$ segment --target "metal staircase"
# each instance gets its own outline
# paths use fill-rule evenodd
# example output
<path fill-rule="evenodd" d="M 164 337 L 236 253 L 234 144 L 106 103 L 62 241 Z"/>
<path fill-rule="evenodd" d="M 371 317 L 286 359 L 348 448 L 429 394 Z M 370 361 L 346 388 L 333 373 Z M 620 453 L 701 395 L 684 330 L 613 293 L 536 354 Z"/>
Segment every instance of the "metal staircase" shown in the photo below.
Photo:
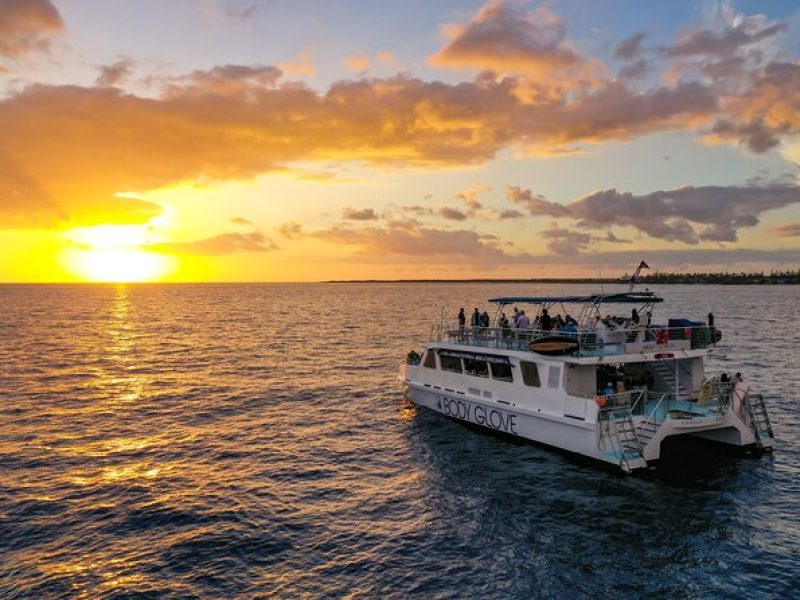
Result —
<path fill-rule="evenodd" d="M 647 421 L 643 421 L 636 426 L 636 433 L 642 446 L 646 447 L 655 435 L 660 425 L 661 424 Z"/>
<path fill-rule="evenodd" d="M 746 418 L 747 423 L 752 431 L 756 440 L 756 444 L 761 448 L 765 447 L 763 438 L 774 439 L 773 432 L 762 394 L 749 394 L 743 399 L 742 404 Z M 771 449 L 771 444 L 766 448 Z"/>
<path fill-rule="evenodd" d="M 629 407 L 612 407 L 605 410 L 603 416 L 607 419 L 609 426 L 609 435 L 616 440 L 620 456 L 620 467 L 628 473 L 632 470 L 630 462 L 636 460 L 644 460 L 642 441 L 634 425 Z"/>
<path fill-rule="evenodd" d="M 666 385 L 669 390 L 674 392 L 676 385 L 676 374 L 670 361 L 657 361 L 652 363 L 653 369 Z M 688 398 L 691 395 L 689 389 L 684 385 L 683 381 L 679 380 L 677 389 L 678 393 L 678 399 Z"/>

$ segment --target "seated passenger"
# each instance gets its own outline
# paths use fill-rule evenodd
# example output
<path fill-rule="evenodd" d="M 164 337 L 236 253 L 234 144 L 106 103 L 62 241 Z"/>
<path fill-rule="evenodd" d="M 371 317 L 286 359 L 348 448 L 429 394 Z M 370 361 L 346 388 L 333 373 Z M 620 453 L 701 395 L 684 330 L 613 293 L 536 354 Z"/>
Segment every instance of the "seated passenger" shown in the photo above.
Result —
<path fill-rule="evenodd" d="M 561 332 L 564 333 L 577 333 L 577 328 L 573 322 L 568 322 L 561 328 Z"/>

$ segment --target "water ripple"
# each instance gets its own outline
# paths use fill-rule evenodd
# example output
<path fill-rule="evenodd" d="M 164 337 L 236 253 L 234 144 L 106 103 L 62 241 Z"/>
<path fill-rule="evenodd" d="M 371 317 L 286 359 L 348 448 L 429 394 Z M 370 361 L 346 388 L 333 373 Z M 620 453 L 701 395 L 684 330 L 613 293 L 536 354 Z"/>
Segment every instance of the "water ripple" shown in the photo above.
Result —
<path fill-rule="evenodd" d="M 496 438 L 412 406 L 402 398 L 395 379 L 397 361 L 439 320 L 441 307 L 480 306 L 493 295 L 557 294 L 568 291 L 559 286 L 452 284 L 344 285 L 0 286 L 0 384 L 4 391 L 0 435 L 0 598 L 321 597 L 551 597 L 610 596 L 787 597 L 795 593 L 800 565 L 800 419 L 793 395 L 799 384 L 797 331 L 788 327 L 799 297 L 795 287 L 665 287 L 668 303 L 657 310 L 696 314 L 712 307 L 725 334 L 726 355 L 710 360 L 710 370 L 740 371 L 767 395 L 780 448 L 773 455 L 756 458 L 710 453 L 703 443 L 669 445 L 668 459 L 655 477 L 622 477 L 543 448 Z"/>

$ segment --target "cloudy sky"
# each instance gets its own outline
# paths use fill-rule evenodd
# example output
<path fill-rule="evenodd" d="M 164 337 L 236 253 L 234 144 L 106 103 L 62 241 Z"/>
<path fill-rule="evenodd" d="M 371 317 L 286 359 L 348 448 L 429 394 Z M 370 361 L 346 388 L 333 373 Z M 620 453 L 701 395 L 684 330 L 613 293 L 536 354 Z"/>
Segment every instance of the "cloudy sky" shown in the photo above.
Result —
<path fill-rule="evenodd" d="M 0 0 L 0 281 L 142 280 L 289 281 L 362 278 L 434 278 L 617 275 L 644 259 L 661 270 L 797 269 L 800 263 L 800 10 L 797 2 L 643 1 L 431 1 L 427 3 L 285 0 Z"/>

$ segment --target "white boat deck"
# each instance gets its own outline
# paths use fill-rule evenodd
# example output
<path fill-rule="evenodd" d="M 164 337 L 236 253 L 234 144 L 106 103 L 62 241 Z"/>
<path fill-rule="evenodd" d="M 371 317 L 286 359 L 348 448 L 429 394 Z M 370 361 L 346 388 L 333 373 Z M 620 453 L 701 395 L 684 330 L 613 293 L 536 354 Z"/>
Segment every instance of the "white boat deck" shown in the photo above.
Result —
<path fill-rule="evenodd" d="M 529 346 L 532 342 L 546 338 L 557 338 L 565 340 L 573 340 L 577 345 L 577 349 L 568 355 L 577 358 L 616 356 L 657 352 L 675 352 L 708 348 L 714 345 L 716 331 L 706 326 L 672 327 L 656 325 L 619 329 L 607 332 L 605 336 L 599 336 L 594 330 L 586 329 L 575 331 L 531 329 L 525 330 L 502 328 L 486 328 L 480 327 L 460 329 L 458 326 L 434 325 L 431 330 L 430 341 L 485 348 L 520 351 L 529 351 Z"/>

